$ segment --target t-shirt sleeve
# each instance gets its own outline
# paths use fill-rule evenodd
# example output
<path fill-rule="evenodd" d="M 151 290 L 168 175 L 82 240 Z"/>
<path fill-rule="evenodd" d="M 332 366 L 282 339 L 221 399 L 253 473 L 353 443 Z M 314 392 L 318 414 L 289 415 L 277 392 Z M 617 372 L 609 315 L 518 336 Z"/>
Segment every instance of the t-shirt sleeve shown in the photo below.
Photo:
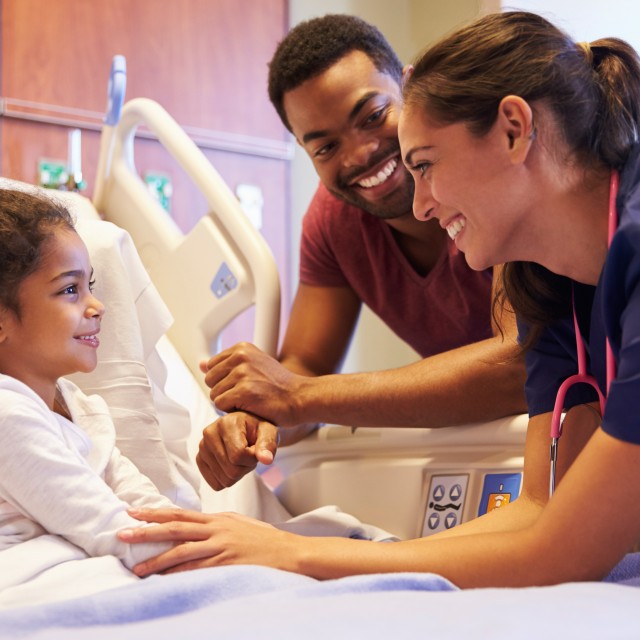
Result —
<path fill-rule="evenodd" d="M 321 184 L 317 190 L 302 221 L 302 233 L 300 251 L 300 267 L 299 278 L 302 283 L 315 286 L 340 287 L 345 287 L 349 285 L 339 265 L 331 245 L 330 235 L 332 223 L 331 209 L 336 202 L 332 202 L 333 198 Z"/>

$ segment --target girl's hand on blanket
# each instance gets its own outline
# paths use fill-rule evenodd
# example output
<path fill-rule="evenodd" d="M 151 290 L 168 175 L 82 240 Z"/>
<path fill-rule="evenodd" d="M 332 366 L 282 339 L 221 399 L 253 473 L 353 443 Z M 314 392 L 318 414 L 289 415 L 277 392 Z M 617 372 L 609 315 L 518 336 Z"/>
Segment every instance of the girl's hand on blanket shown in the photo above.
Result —
<path fill-rule="evenodd" d="M 205 374 L 205 382 L 209 386 L 211 399 L 219 410 L 228 412 L 239 410 L 260 416 L 279 426 L 294 426 L 304 421 L 297 419 L 301 412 L 298 401 L 301 385 L 305 378 L 290 371 L 273 358 L 250 343 L 239 343 L 215 356 L 205 363 L 201 363 L 201 369 Z"/>
<path fill-rule="evenodd" d="M 142 521 L 157 523 L 157 526 L 121 530 L 117 536 L 126 543 L 173 542 L 177 545 L 161 554 L 135 566 L 133 570 L 135 574 L 142 577 L 155 573 L 170 573 L 213 566 L 236 564 L 255 564 L 289 570 L 296 570 L 291 565 L 291 546 L 299 536 L 282 531 L 266 523 L 234 513 L 207 514 L 177 509 L 132 509 L 128 511 L 131 516 Z"/>
<path fill-rule="evenodd" d="M 274 461 L 278 443 L 278 429 L 274 425 L 250 414 L 242 412 L 234 412 L 222 417 L 204 429 L 196 460 L 199 469 L 206 482 L 216 491 L 229 487 L 256 468 L 258 461 L 268 466 Z"/>

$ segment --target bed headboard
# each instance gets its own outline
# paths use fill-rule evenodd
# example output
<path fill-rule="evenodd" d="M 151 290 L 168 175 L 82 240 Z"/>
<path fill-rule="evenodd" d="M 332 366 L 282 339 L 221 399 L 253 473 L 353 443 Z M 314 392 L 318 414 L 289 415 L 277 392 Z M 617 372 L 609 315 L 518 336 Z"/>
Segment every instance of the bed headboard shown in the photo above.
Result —
<path fill-rule="evenodd" d="M 199 375 L 198 363 L 211 355 L 220 331 L 241 311 L 255 304 L 254 344 L 269 353 L 276 354 L 280 314 L 280 285 L 275 261 L 267 244 L 242 210 L 237 199 L 201 151 L 163 108 L 152 100 L 137 98 L 125 104 L 119 122 L 114 126 L 104 125 L 100 155 L 108 155 L 99 162 L 103 172 L 97 177 L 94 204 L 103 216 L 129 232 L 153 281 L 176 320 L 169 331 L 169 337 L 191 370 Z M 155 201 L 134 168 L 133 143 L 136 128 L 143 124 L 149 128 L 184 170 L 205 198 L 210 210 L 187 235 L 183 234 L 169 214 Z"/>

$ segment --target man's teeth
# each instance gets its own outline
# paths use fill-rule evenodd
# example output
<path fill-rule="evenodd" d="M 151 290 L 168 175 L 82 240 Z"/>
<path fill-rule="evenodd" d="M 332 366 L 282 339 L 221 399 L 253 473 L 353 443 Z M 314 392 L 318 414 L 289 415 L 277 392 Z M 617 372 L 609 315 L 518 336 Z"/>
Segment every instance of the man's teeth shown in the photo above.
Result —
<path fill-rule="evenodd" d="M 365 188 L 369 188 L 377 186 L 385 182 L 389 176 L 393 173 L 398 164 L 397 159 L 391 159 L 376 175 L 364 179 L 358 182 L 358 186 Z"/>
<path fill-rule="evenodd" d="M 447 232 L 452 241 L 458 234 L 466 225 L 466 220 L 463 218 L 458 218 L 455 220 L 446 227 Z"/>

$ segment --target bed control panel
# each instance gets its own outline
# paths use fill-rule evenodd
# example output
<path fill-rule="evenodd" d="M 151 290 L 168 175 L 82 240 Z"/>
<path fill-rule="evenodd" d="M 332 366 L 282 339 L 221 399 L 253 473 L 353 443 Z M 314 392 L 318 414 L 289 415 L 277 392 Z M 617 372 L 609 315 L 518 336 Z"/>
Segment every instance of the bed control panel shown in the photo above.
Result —
<path fill-rule="evenodd" d="M 469 478 L 469 474 L 459 475 L 435 475 L 431 477 L 428 493 L 428 500 L 423 527 L 423 535 L 428 535 L 454 527 L 462 521 L 463 513 Z"/>
<path fill-rule="evenodd" d="M 477 469 L 471 470 L 467 473 L 457 472 L 453 470 L 449 473 L 442 471 L 432 475 L 427 473 L 426 483 L 428 487 L 424 517 L 421 536 L 428 536 L 450 529 L 461 523 L 493 510 L 504 506 L 518 497 L 520 492 L 522 472 L 514 470 L 503 470 L 497 468 L 483 470 Z"/>
<path fill-rule="evenodd" d="M 222 262 L 212 282 L 210 287 L 216 298 L 220 299 L 238 286 L 238 282 L 237 279 L 229 267 L 226 262 Z"/>
<path fill-rule="evenodd" d="M 516 499 L 520 493 L 522 473 L 494 473 L 485 475 L 483 485 L 480 502 L 477 515 L 482 515 L 488 512 L 501 507 Z"/>

